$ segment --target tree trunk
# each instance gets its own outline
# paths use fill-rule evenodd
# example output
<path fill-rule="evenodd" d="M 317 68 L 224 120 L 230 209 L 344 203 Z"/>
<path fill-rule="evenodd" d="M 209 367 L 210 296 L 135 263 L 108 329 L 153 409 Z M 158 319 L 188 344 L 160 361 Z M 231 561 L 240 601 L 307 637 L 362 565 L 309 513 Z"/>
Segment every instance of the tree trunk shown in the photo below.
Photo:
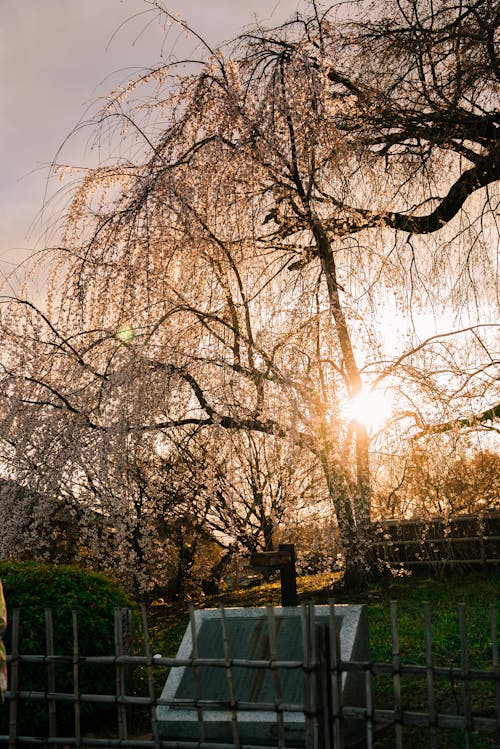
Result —
<path fill-rule="evenodd" d="M 370 568 L 368 535 L 370 516 L 370 498 L 371 490 L 369 456 L 369 440 L 366 428 L 356 424 L 355 434 L 356 491 L 352 498 L 348 480 L 343 481 L 342 495 L 346 490 L 346 498 L 332 497 L 336 509 L 346 568 L 344 580 L 346 584 L 360 584 L 366 577 Z M 362 380 L 356 361 L 345 314 L 341 303 L 337 281 L 335 261 L 329 240 L 319 220 L 313 219 L 313 232 L 317 244 L 322 270 L 326 279 L 331 316 L 337 334 L 348 384 L 349 396 L 353 397 L 362 391 Z M 330 491 L 336 482 L 334 477 L 330 477 L 329 487 Z"/>

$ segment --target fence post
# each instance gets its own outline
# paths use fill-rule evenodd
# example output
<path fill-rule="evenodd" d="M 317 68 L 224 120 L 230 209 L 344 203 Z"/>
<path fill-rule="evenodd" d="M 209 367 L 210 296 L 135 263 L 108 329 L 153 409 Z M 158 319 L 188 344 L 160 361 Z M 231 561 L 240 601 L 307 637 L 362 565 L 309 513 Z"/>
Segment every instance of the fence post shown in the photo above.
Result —
<path fill-rule="evenodd" d="M 498 645 L 497 618 L 497 607 L 493 603 L 490 607 L 491 638 L 492 648 L 492 670 L 495 677 L 495 697 L 496 711 L 495 709 L 497 726 L 496 734 L 498 739 L 498 743 L 500 744 L 500 662 Z"/>
<path fill-rule="evenodd" d="M 148 690 L 151 707 L 152 736 L 154 744 L 154 749 L 160 749 L 160 739 L 157 715 L 157 703 L 155 691 L 153 667 L 153 661 L 147 616 L 146 604 L 142 603 L 141 608 L 145 653 L 147 660 L 146 670 L 148 685 Z"/>
<path fill-rule="evenodd" d="M 465 743 L 466 749 L 472 749 L 473 743 L 472 735 L 473 731 L 472 705 L 469 669 L 468 649 L 466 623 L 466 619 L 465 604 L 459 604 L 460 647 L 461 649 L 461 673 L 464 715 L 465 725 Z"/>
<path fill-rule="evenodd" d="M 78 749 L 81 745 L 81 710 L 80 695 L 79 672 L 79 649 L 78 626 L 77 612 L 72 610 L 73 649 L 73 678 L 74 700 L 74 714 L 75 736 L 75 745 Z"/>
<path fill-rule="evenodd" d="M 119 633 L 120 655 L 130 656 L 133 654 L 134 632 L 134 622 L 132 609 L 123 607 L 119 609 L 119 615 L 120 629 Z M 134 665 L 130 663 L 123 666 L 123 676 L 125 689 L 129 692 L 133 691 L 134 675 Z"/>
<path fill-rule="evenodd" d="M 393 683 L 394 705 L 395 737 L 395 741 L 397 749 L 402 749 L 403 745 L 402 705 L 401 692 L 400 648 L 399 641 L 399 635 L 397 617 L 397 602 L 391 599 L 390 606 L 391 629 L 392 649 L 392 669 Z"/>
<path fill-rule="evenodd" d="M 54 641 L 53 626 L 52 609 L 45 609 L 46 645 L 46 652 L 48 657 L 47 668 L 47 677 L 48 691 L 49 695 L 55 693 L 55 666 L 51 658 L 54 654 Z M 53 738 L 57 736 L 56 702 L 53 697 L 49 697 L 48 702 L 49 732 L 49 737 Z"/>
<path fill-rule="evenodd" d="M 124 665 L 116 659 L 115 671 L 116 675 L 116 697 L 119 740 L 128 740 L 127 717 L 126 706 L 122 698 L 126 695 L 126 686 Z M 115 632 L 115 656 L 119 657 L 124 654 L 123 627 L 123 615 L 124 609 L 115 608 L 114 616 Z"/>
<path fill-rule="evenodd" d="M 241 749 L 239 733 L 237 709 L 234 686 L 230 647 L 224 608 L 221 604 L 220 609 L 220 613 L 223 638 L 224 656 L 226 663 L 225 671 L 231 714 L 231 721 L 234 749 Z"/>
<path fill-rule="evenodd" d="M 267 614 L 270 658 L 272 663 L 271 668 L 274 683 L 275 701 L 275 708 L 277 725 L 278 743 L 278 749 L 281 749 L 286 746 L 285 728 L 283 715 L 281 682 L 279 669 L 275 664 L 278 658 L 278 641 L 275 614 L 273 606 L 266 606 Z"/>
<path fill-rule="evenodd" d="M 333 600 L 329 600 L 329 607 L 330 661 L 330 678 L 331 700 L 333 731 L 333 745 L 334 749 L 343 749 L 342 710 L 342 680 L 341 661 L 340 638 L 339 631 L 335 614 L 335 606 Z"/>
<path fill-rule="evenodd" d="M 19 665 L 19 631 L 20 609 L 13 609 L 12 616 L 12 634 L 11 657 L 10 682 L 9 730 L 9 749 L 15 749 L 17 742 L 17 726 L 18 704 Z"/>
<path fill-rule="evenodd" d="M 308 605 L 304 603 L 301 606 L 301 617 L 303 648 L 304 692 L 305 739 L 305 749 L 319 749 L 316 722 L 313 717 L 315 713 L 317 690 L 314 689 L 314 683 L 315 675 L 313 671 L 316 656 L 315 647 L 314 609 L 312 605 Z"/>
<path fill-rule="evenodd" d="M 432 645 L 431 614 L 429 602 L 424 602 L 424 629 L 426 656 L 427 684 L 427 689 L 430 729 L 430 749 L 437 749 L 438 744 L 437 721 L 437 712 L 435 699 Z"/>
<path fill-rule="evenodd" d="M 481 568 L 483 572 L 487 572 L 487 565 L 486 542 L 486 530 L 483 517 L 480 522 L 478 531 L 480 546 L 480 554 Z"/>
<path fill-rule="evenodd" d="M 198 639 L 198 634 L 196 626 L 194 605 L 190 603 L 189 607 L 190 625 L 193 645 L 192 654 L 194 664 L 193 669 L 195 688 L 195 702 L 196 706 L 199 730 L 199 738 L 202 744 L 205 740 L 205 726 L 203 710 L 200 703 L 202 697 L 201 680 L 201 670 L 198 661 L 199 656 Z"/>
<path fill-rule="evenodd" d="M 317 682 L 316 686 L 318 721 L 318 749 L 333 749 L 333 727 L 334 719 L 332 707 L 332 689 L 330 663 L 331 663 L 330 639 L 329 624 L 319 623 L 316 626 L 316 644 Z"/>

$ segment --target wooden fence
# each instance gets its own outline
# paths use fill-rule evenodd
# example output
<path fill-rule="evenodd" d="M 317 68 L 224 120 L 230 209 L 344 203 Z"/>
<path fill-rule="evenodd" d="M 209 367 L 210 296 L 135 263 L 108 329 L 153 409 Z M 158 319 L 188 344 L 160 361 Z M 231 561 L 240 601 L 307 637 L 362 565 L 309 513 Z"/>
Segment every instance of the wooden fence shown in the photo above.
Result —
<path fill-rule="evenodd" d="M 314 606 L 302 605 L 302 658 L 298 661 L 277 661 L 275 644 L 278 633 L 274 611 L 268 606 L 269 621 L 270 658 L 258 662 L 233 659 L 225 641 L 225 658 L 197 658 L 196 636 L 193 657 L 187 659 L 167 658 L 152 653 L 146 610 L 142 608 L 142 654 L 129 652 L 131 614 L 122 608 L 115 612 L 115 652 L 107 656 L 92 657 L 80 653 L 77 616 L 73 614 L 73 641 L 64 655 L 54 653 L 51 613 L 46 613 L 46 653 L 36 655 L 20 653 L 20 611 L 12 611 L 12 639 L 9 657 L 9 690 L 7 697 L 8 727 L 0 736 L 0 746 L 15 747 L 55 746 L 72 747 L 134 747 L 142 749 L 270 749 L 270 745 L 255 747 L 240 740 L 238 733 L 238 713 L 242 708 L 233 692 L 225 707 L 232 715 L 233 737 L 230 743 L 204 740 L 204 713 L 216 704 L 207 699 L 182 700 L 193 710 L 199 725 L 200 740 L 170 740 L 161 736 L 157 708 L 174 703 L 160 699 L 158 686 L 165 678 L 166 669 L 177 666 L 195 669 L 216 666 L 231 687 L 234 669 L 260 668 L 272 673 L 276 688 L 272 703 L 251 705 L 254 710 L 273 710 L 276 717 L 276 740 L 271 749 L 298 745 L 286 739 L 284 715 L 292 709 L 304 715 L 305 730 L 303 746 L 307 749 L 341 749 L 344 745 L 345 727 L 348 721 L 357 721 L 363 733 L 362 747 L 388 747 L 419 746 L 462 746 L 472 749 L 479 734 L 484 734 L 488 743 L 480 746 L 500 746 L 500 671 L 496 607 L 492 606 L 488 616 L 488 628 L 491 638 L 491 657 L 489 669 L 470 668 L 465 606 L 459 606 L 459 660 L 453 665 L 436 663 L 433 651 L 430 607 L 425 605 L 422 618 L 425 644 L 422 663 L 409 663 L 401 652 L 397 608 L 394 602 L 390 606 L 392 654 L 388 662 L 346 661 L 341 659 L 340 638 L 334 604 L 330 603 L 328 624 L 318 624 Z M 112 675 L 113 690 L 105 694 L 84 693 L 81 689 L 81 670 L 92 666 Z M 280 690 L 280 677 L 287 669 L 300 670 L 303 684 L 301 704 L 284 705 Z M 25 706 L 45 713 L 47 730 L 42 736 L 19 733 L 19 719 Z M 363 694 L 362 705 L 343 702 L 342 686 L 346 673 L 362 673 Z M 106 723 L 100 722 L 101 736 L 83 729 L 82 713 L 88 705 L 108 707 Z M 45 683 L 44 689 L 20 688 L 23 669 L 35 667 L 40 671 Z M 64 668 L 71 673 L 72 689 L 60 693 L 57 682 L 58 670 Z M 63 707 L 72 713 L 71 728 L 60 729 L 60 714 Z M 442 700 L 442 686 L 453 694 L 454 707 Z M 142 735 L 138 736 L 135 723 L 141 721 Z M 191 623 L 194 632 L 194 611 Z"/>
<path fill-rule="evenodd" d="M 372 552 L 374 561 L 392 567 L 401 565 L 409 569 L 416 569 L 424 568 L 440 572 L 447 570 L 474 569 L 485 570 L 492 567 L 500 566 L 500 512 L 490 512 L 482 514 L 466 515 L 443 518 L 413 519 L 409 520 L 383 520 L 372 524 L 373 536 Z"/>

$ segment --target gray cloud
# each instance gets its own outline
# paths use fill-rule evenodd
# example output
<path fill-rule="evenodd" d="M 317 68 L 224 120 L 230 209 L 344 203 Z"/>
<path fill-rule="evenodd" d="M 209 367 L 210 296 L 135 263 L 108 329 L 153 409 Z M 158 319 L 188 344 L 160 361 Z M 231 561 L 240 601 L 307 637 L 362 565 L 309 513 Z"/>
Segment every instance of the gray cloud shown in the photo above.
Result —
<path fill-rule="evenodd" d="M 65 138 L 84 115 L 89 103 L 129 77 L 131 70 L 150 65 L 171 54 L 180 57 L 194 53 L 194 45 L 175 29 L 166 34 L 157 22 L 149 23 L 154 16 L 144 13 L 150 6 L 142 0 L 0 0 L 0 162 L 2 166 L 0 185 L 0 270 L 9 271 L 9 266 L 45 241 L 37 218 L 44 199 L 48 166 Z M 212 45 L 218 45 L 254 22 L 255 17 L 274 25 L 289 17 L 301 4 L 300 0 L 176 0 L 168 5 L 173 13 L 178 13 Z M 63 156 L 66 162 L 81 164 L 85 158 L 85 139 L 77 138 L 64 147 Z"/>

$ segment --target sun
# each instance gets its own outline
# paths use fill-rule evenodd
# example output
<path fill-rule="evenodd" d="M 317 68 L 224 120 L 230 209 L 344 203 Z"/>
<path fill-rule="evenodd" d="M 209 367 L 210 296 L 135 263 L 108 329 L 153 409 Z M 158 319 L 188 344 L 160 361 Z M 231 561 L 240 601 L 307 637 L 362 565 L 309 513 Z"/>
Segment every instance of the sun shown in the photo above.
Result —
<path fill-rule="evenodd" d="M 381 391 L 374 390 L 372 391 L 363 391 L 357 394 L 348 400 L 344 409 L 344 415 L 348 422 L 355 422 L 365 427 L 370 432 L 379 430 L 388 420 L 392 412 L 393 408 L 391 401 L 387 394 Z"/>

